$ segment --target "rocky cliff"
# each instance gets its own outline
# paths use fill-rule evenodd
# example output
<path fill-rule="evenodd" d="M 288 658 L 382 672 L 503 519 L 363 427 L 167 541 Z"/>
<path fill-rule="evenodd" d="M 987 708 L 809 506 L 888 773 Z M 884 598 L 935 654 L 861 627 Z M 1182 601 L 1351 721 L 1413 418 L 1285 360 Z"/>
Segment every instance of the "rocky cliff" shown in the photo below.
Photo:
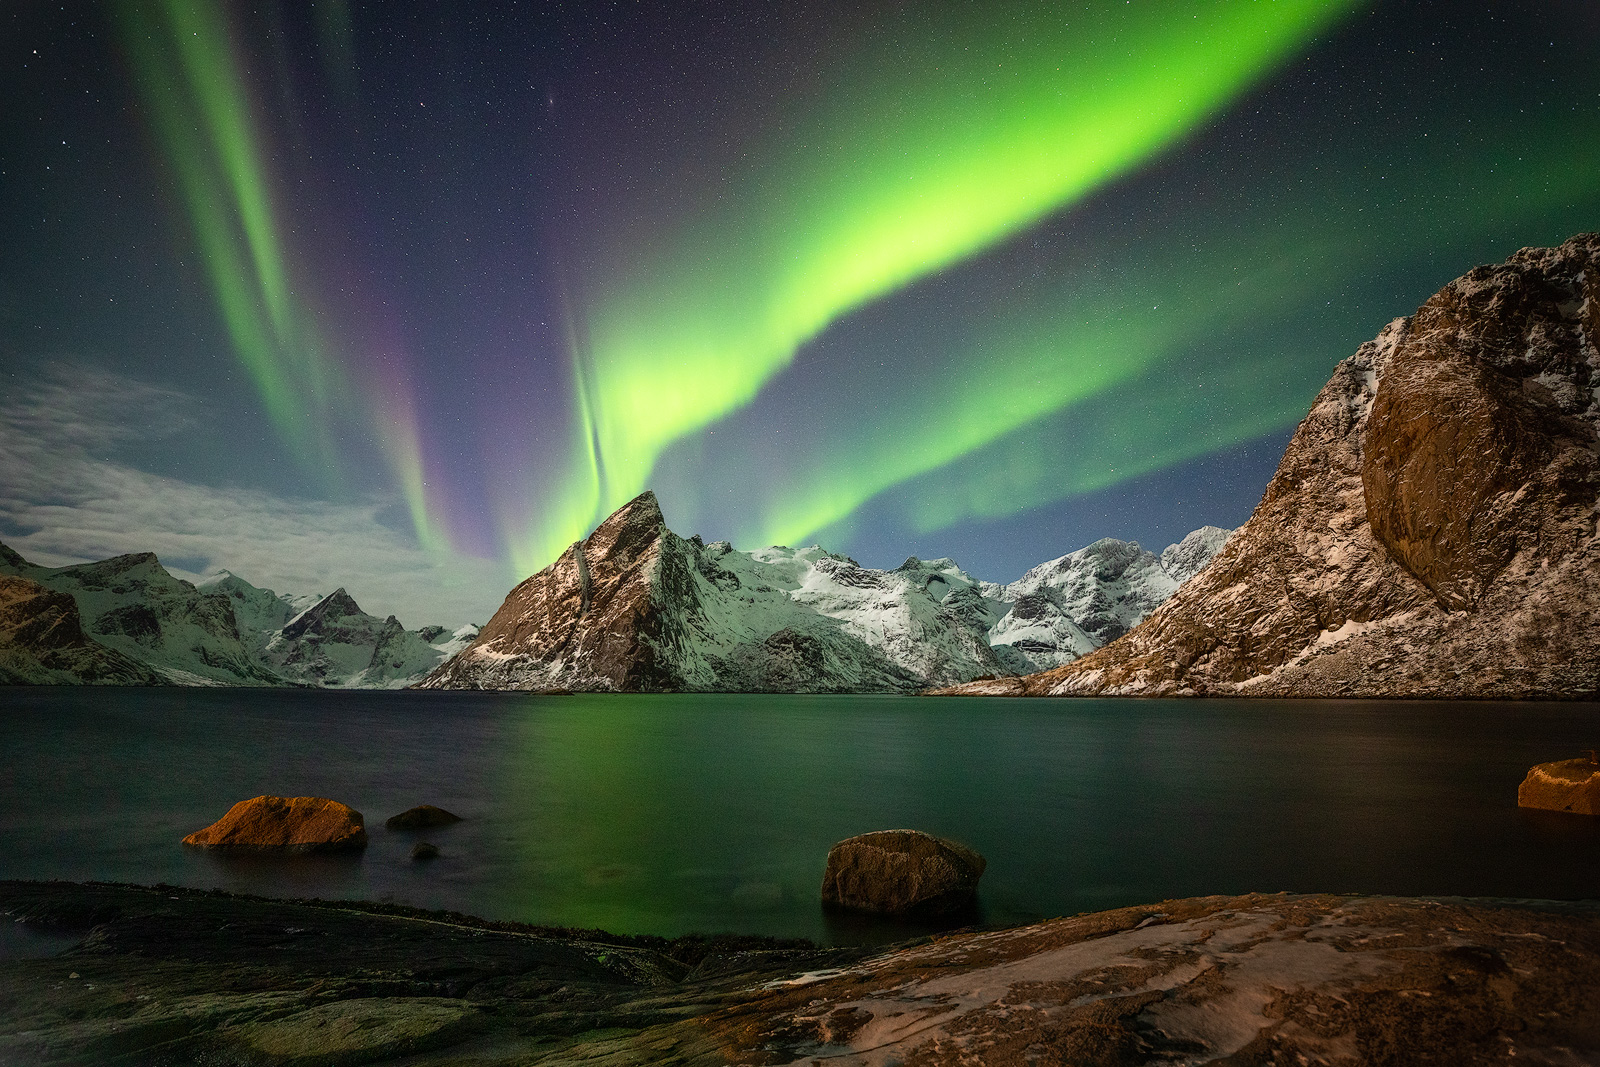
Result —
<path fill-rule="evenodd" d="M 1176 573 L 1220 548 L 1228 532 L 1208 528 L 1169 548 L 1165 561 L 1137 545 L 1109 539 L 1040 566 L 1010 586 L 978 581 L 949 560 L 910 559 L 894 570 L 875 570 L 823 549 L 775 547 L 746 552 L 669 531 L 654 496 L 647 492 L 624 506 L 552 564 L 514 589 L 475 642 L 421 683 L 423 688 L 660 691 L 898 692 L 989 675 L 1011 675 L 1072 659 L 1124 631 L 1178 587 Z"/>
<path fill-rule="evenodd" d="M 51 590 L 31 579 L 0 573 L 0 685 L 45 684 L 154 685 L 165 681 L 156 671 L 90 638 L 83 630 L 77 606 L 72 596 Z"/>
<path fill-rule="evenodd" d="M 85 630 L 93 639 L 158 672 L 170 684 L 279 685 L 284 680 L 251 655 L 239 629 L 228 598 L 199 590 L 192 584 L 174 577 L 163 568 L 153 553 L 135 553 L 87 564 L 56 568 L 36 567 L 9 550 L 0 563 L 0 572 L 19 575 L 73 599 Z"/>
<path fill-rule="evenodd" d="M 1523 249 L 1503 264 L 1474 268 L 1340 363 L 1299 428 L 1252 518 L 1203 572 L 1122 639 L 1063 667 L 1022 678 L 976 683 L 951 692 L 1027 695 L 1218 695 L 1476 698 L 1593 698 L 1600 694 L 1600 539 L 1596 508 L 1600 472 L 1600 234 L 1586 234 L 1551 249 Z"/>

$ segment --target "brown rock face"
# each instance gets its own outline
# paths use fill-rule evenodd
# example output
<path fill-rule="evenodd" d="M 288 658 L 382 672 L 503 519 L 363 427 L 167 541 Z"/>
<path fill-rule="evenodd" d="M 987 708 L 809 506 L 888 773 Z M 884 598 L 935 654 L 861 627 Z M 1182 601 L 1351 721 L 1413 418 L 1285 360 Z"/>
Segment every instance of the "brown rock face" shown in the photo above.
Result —
<path fill-rule="evenodd" d="M 1551 249 L 1523 249 L 1501 265 L 1475 268 L 1339 364 L 1291 441 L 1275 476 L 1250 520 L 1207 567 L 1128 635 L 1065 667 L 1019 679 L 974 683 L 945 692 L 1032 695 L 1217 695 L 1478 698 L 1593 698 L 1600 690 L 1600 556 L 1596 504 L 1600 481 L 1600 234 L 1586 234 Z"/>
<path fill-rule="evenodd" d="M 676 688 L 676 682 L 657 654 L 662 625 L 651 599 L 652 584 L 675 577 L 661 573 L 661 540 L 666 528 L 654 494 L 646 492 L 613 514 L 586 539 L 573 545 L 554 563 L 515 587 L 472 645 L 430 675 L 419 688 L 552 688 L 585 689 L 646 691 Z"/>
<path fill-rule="evenodd" d="M 835 844 L 829 853 L 821 891 L 823 903 L 849 909 L 898 916 L 936 917 L 957 911 L 971 902 L 987 862 L 980 854 L 957 843 L 912 830 L 884 830 L 856 836 Z"/>
<path fill-rule="evenodd" d="M 229 851 L 254 852 L 332 852 L 358 850 L 366 847 L 367 838 L 361 813 L 340 802 L 320 797 L 280 797 L 264 795 L 235 804 L 217 823 L 183 838 L 185 845 Z"/>
<path fill-rule="evenodd" d="M 1600 766 L 1589 759 L 1572 759 L 1537 765 L 1530 770 L 1518 790 L 1518 806 L 1523 807 L 1568 812 L 1593 816 L 1600 815 Z"/>
<path fill-rule="evenodd" d="M 161 684 L 164 680 L 150 669 L 119 652 L 98 643 L 84 633 L 75 600 L 70 594 L 53 591 L 27 578 L 0 573 L 0 684 L 79 684 L 148 685 Z"/>

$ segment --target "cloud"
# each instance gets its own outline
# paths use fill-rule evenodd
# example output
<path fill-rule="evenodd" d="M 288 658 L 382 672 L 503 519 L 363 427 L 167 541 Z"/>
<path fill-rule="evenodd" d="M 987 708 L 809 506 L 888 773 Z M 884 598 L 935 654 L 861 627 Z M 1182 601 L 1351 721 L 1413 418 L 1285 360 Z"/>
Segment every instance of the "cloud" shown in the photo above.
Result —
<path fill-rule="evenodd" d="M 85 366 L 63 365 L 0 403 L 0 531 L 9 545 L 35 563 L 57 566 L 145 550 L 190 567 L 167 566 L 176 575 L 194 580 L 225 567 L 253 584 L 283 592 L 326 592 L 341 584 L 370 614 L 396 614 L 407 626 L 487 621 L 514 579 L 504 563 L 423 550 L 410 537 L 383 524 L 377 517 L 398 498 L 376 497 L 355 502 L 287 498 L 262 490 L 202 485 L 142 470 L 105 456 L 119 447 L 185 432 L 203 418 L 197 398 Z"/>

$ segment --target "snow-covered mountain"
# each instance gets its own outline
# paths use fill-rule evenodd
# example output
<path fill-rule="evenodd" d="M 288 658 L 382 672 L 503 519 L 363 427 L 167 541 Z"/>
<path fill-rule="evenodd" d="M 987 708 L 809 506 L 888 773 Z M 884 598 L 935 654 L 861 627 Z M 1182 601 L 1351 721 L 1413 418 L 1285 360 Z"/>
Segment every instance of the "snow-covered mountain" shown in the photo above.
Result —
<path fill-rule="evenodd" d="M 1029 570 L 1023 577 L 991 594 L 1010 608 L 988 631 L 988 641 L 998 650 L 1009 647 L 1016 655 L 1007 659 L 1015 674 L 1038 671 L 1070 662 L 1123 635 L 1169 597 L 1225 545 L 1231 532 L 1209 525 L 1193 532 L 1157 556 L 1134 543 L 1107 538 Z"/>
<path fill-rule="evenodd" d="M 227 597 L 198 590 L 193 584 L 171 576 L 152 553 L 129 554 L 93 563 L 57 568 L 37 567 L 9 550 L 0 559 L 0 571 L 29 579 L 74 599 L 85 633 L 96 641 L 158 671 L 172 685 L 282 685 L 284 680 L 250 653 Z"/>
<path fill-rule="evenodd" d="M 17 661 L 14 681 L 112 681 L 118 684 L 236 685 L 267 686 L 301 685 L 362 688 L 401 688 L 421 678 L 477 636 L 474 626 L 449 634 L 441 626 L 408 631 L 392 616 L 384 620 L 363 613 L 342 589 L 326 596 L 277 595 L 224 571 L 196 586 L 169 574 L 153 554 L 143 553 L 61 568 L 38 567 L 0 544 L 0 575 L 12 575 L 71 599 L 74 611 L 19 584 L 8 585 L 7 617 L 15 616 L 3 653 Z M 51 635 L 39 648 L 24 647 L 23 638 L 38 632 Z"/>
<path fill-rule="evenodd" d="M 1037 568 L 1010 586 L 977 580 L 948 559 L 907 561 L 893 570 L 876 570 L 817 547 L 737 551 L 729 543 L 684 539 L 667 529 L 654 495 L 647 492 L 623 507 L 551 565 L 516 587 L 476 641 L 421 683 L 422 688 L 661 691 L 900 692 L 987 676 L 1012 675 L 1071 660 L 1121 633 L 1177 588 L 1197 559 L 1226 541 L 1227 532 L 1206 527 L 1157 557 L 1135 545 L 1108 539 Z"/>
<path fill-rule="evenodd" d="M 165 679 L 148 667 L 84 634 L 76 603 L 70 595 L 52 590 L 30 579 L 12 574 L 0 574 L 0 685 L 94 684 L 99 685 L 160 685 Z M 4 546 L 0 546 L 0 558 L 6 556 Z"/>
<path fill-rule="evenodd" d="M 255 586 L 225 570 L 199 584 L 200 591 L 228 597 L 241 633 L 253 656 L 289 684 L 345 688 L 402 688 L 420 679 L 476 636 L 477 628 L 469 626 L 450 634 L 440 625 L 407 631 L 392 614 L 383 620 L 363 612 L 342 587 L 327 595 L 278 594 Z"/>

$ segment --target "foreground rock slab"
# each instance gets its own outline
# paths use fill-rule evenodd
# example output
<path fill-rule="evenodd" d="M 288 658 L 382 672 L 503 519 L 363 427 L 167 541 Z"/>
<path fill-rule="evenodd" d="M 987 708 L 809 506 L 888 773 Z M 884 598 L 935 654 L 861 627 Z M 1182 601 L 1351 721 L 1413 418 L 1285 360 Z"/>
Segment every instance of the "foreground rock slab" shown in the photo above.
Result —
<path fill-rule="evenodd" d="M 678 1065 L 787 1064 L 839 1065 L 1070 1064 L 1579 1064 L 1600 1062 L 1600 904 L 1279 894 L 1185 899 L 996 931 L 961 932 L 883 950 L 821 949 L 757 939 L 651 939 L 533 928 L 373 905 L 270 901 L 180 889 L 0 882 L 0 911 L 29 927 L 75 930 L 83 940 L 58 956 L 0 962 L 0 1064 L 307 1064 L 312 1063 Z"/>
<path fill-rule="evenodd" d="M 1553 810 L 1593 816 L 1600 815 L 1600 764 L 1591 759 L 1581 758 L 1540 764 L 1531 768 L 1518 790 L 1518 807 Z"/>
<path fill-rule="evenodd" d="M 984 857 L 963 845 L 914 830 L 884 830 L 856 836 L 835 844 L 829 852 L 821 890 L 822 902 L 836 907 L 895 916 L 936 917 L 955 913 L 971 904 L 986 863 Z"/>
<path fill-rule="evenodd" d="M 294 853 L 355 851 L 365 848 L 368 842 L 362 814 L 341 802 L 319 797 L 281 797 L 265 795 L 236 803 L 217 823 L 184 837 L 183 845 L 226 851 L 261 853 L 281 852 Z"/>

